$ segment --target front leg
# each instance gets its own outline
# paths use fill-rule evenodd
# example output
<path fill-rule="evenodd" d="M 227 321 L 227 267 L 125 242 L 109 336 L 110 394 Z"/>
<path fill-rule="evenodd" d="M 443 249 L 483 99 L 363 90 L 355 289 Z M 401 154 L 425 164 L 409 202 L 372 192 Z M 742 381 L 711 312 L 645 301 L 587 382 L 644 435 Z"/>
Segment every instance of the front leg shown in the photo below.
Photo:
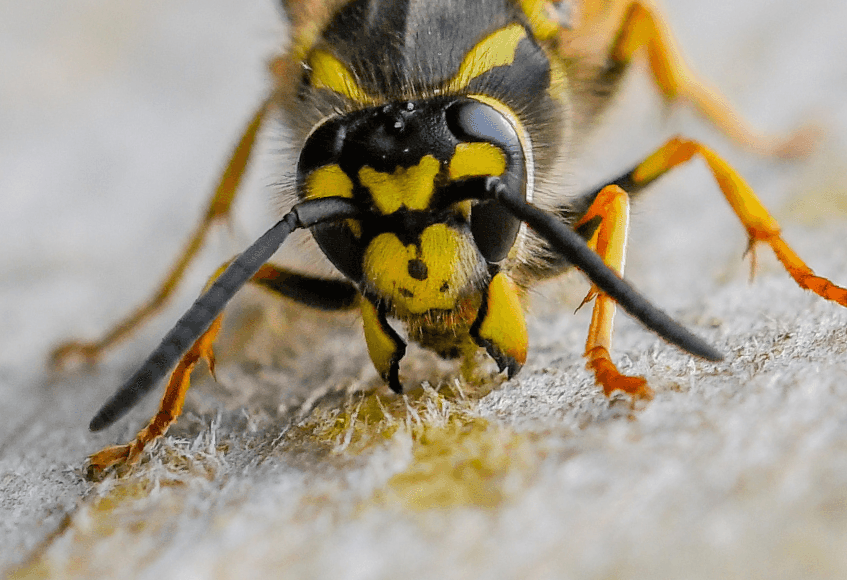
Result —
<path fill-rule="evenodd" d="M 91 473 L 97 473 L 116 465 L 131 466 L 138 462 L 145 448 L 164 435 L 181 414 L 190 383 L 190 377 L 197 363 L 202 359 L 206 361 L 214 376 L 214 360 L 213 345 L 220 330 L 223 315 L 219 315 L 210 326 L 181 358 L 170 376 L 157 412 L 129 444 L 109 446 L 89 457 L 89 469 Z M 357 289 L 348 282 L 316 278 L 265 263 L 250 280 L 250 282 L 305 306 L 318 309 L 340 311 L 352 308 L 359 302 Z M 220 267 L 207 284 L 207 289 L 226 269 L 229 263 Z"/>
<path fill-rule="evenodd" d="M 584 303 L 594 298 L 595 302 L 585 350 L 588 368 L 594 372 L 597 383 L 603 387 L 604 393 L 608 396 L 619 390 L 638 398 L 652 399 L 652 391 L 643 377 L 622 375 L 612 361 L 610 355 L 616 303 L 606 295 L 592 288 Z M 577 227 L 599 219 L 600 222 L 587 244 L 598 253 L 607 265 L 620 275 L 624 272 L 629 221 L 629 195 L 617 185 L 608 185 L 601 190 Z"/>

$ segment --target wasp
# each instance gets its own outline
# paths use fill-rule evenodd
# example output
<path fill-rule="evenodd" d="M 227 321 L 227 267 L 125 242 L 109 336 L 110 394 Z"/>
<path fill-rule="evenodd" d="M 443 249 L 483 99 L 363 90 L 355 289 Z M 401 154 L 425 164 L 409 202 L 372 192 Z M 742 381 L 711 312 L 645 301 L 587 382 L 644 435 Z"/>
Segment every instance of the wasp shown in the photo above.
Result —
<path fill-rule="evenodd" d="M 75 354 L 94 361 L 156 312 L 173 291 L 213 225 L 228 216 L 260 127 L 273 111 L 285 116 L 297 157 L 288 193 L 290 211 L 272 228 L 216 274 L 204 292 L 141 367 L 96 414 L 89 427 L 96 431 L 111 425 L 170 372 L 160 410 L 130 444 L 106 448 L 89 459 L 95 468 L 137 461 L 144 448 L 167 430 L 180 414 L 192 370 L 202 358 L 214 364 L 212 348 L 226 303 L 244 284 L 256 284 L 297 303 L 326 310 L 360 309 L 367 348 L 376 371 L 394 392 L 403 392 L 399 369 L 409 340 L 446 358 L 470 360 L 482 350 L 511 378 L 527 360 L 528 336 L 522 302 L 532 285 L 576 267 L 592 282 L 593 311 L 585 348 L 586 363 L 607 395 L 617 391 L 648 399 L 652 393 L 644 377 L 622 375 L 610 356 L 615 311 L 618 306 L 668 342 L 696 356 L 715 361 L 723 355 L 679 324 L 634 289 L 623 277 L 630 199 L 668 172 L 697 156 L 704 161 L 749 237 L 750 246 L 768 245 L 798 285 L 847 307 L 847 290 L 813 273 L 782 239 L 779 226 L 741 176 L 706 144 L 676 136 L 616 179 L 585 192 L 570 192 L 562 177 L 575 144 L 590 131 L 635 58 L 644 54 L 655 86 L 667 102 L 685 101 L 740 145 L 767 155 L 788 155 L 803 147 L 803 134 L 784 140 L 766 139 L 744 123 L 718 94 L 692 74 L 683 61 L 658 11 L 644 0 L 282 0 L 290 25 L 290 47 L 271 64 L 274 86 L 242 136 L 196 231 L 156 295 L 96 343 L 69 343 L 54 352 L 57 362 Z M 340 276 L 326 279 L 269 264 L 269 258 L 295 229 L 306 229 Z"/>

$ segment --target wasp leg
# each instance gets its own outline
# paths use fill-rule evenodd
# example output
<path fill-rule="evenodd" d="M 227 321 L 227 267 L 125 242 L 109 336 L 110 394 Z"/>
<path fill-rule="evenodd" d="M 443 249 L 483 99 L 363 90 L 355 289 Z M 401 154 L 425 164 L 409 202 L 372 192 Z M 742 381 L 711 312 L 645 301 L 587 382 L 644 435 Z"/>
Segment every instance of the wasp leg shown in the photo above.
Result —
<path fill-rule="evenodd" d="M 220 330 L 223 315 L 219 315 L 180 360 L 170 377 L 158 411 L 145 428 L 138 433 L 131 443 L 108 447 L 89 457 L 89 468 L 93 473 L 100 472 L 109 467 L 118 464 L 130 466 L 137 462 L 143 450 L 166 432 L 181 414 L 186 394 L 190 384 L 190 376 L 199 359 L 206 360 L 213 375 L 215 363 L 213 344 Z M 355 307 L 358 303 L 358 290 L 347 282 L 315 278 L 283 269 L 266 263 L 249 281 L 307 306 L 327 310 L 343 310 Z M 209 284 L 225 270 L 228 263 L 220 268 Z"/>
<path fill-rule="evenodd" d="M 685 63 L 661 17 L 644 3 L 636 1 L 630 4 L 609 54 L 613 62 L 622 65 L 628 64 L 639 49 L 646 48 L 650 70 L 656 85 L 667 101 L 686 100 L 725 134 L 742 146 L 761 154 L 786 158 L 799 157 L 808 153 L 816 140 L 819 131 L 804 127 L 785 139 L 767 137 L 745 122 L 733 109 L 723 96 L 695 76 Z"/>
<path fill-rule="evenodd" d="M 354 285 L 346 281 L 312 277 L 293 272 L 270 264 L 264 264 L 252 278 L 251 282 L 280 295 L 312 308 L 328 311 L 339 311 L 352 309 L 358 305 L 360 294 Z"/>
<path fill-rule="evenodd" d="M 470 330 L 471 336 L 478 345 L 485 348 L 488 353 L 496 362 L 500 371 L 506 370 L 509 377 L 514 376 L 526 361 L 528 342 L 526 324 L 517 288 L 505 272 L 497 272 L 489 283 L 476 320 Z"/>
<path fill-rule="evenodd" d="M 749 238 L 749 250 L 754 252 L 756 243 L 765 243 L 769 245 L 778 259 L 798 285 L 836 303 L 847 306 L 847 289 L 837 286 L 825 278 L 816 275 L 781 237 L 779 225 L 762 204 L 750 187 L 734 169 L 709 148 L 695 141 L 677 137 L 672 139 L 618 182 L 632 184 L 637 188 L 656 179 L 669 170 L 687 161 L 697 153 L 705 160 L 726 199 L 746 230 Z M 753 266 L 755 267 L 755 255 L 753 252 Z"/>
<path fill-rule="evenodd" d="M 142 451 L 150 444 L 165 434 L 170 425 L 180 416 L 190 383 L 190 376 L 196 364 L 201 358 L 207 361 L 210 370 L 214 375 L 214 357 L 212 346 L 220 328 L 222 316 L 219 316 L 212 325 L 194 344 L 178 363 L 169 380 L 158 411 L 145 427 L 128 444 L 107 447 L 89 457 L 89 470 L 96 473 L 117 464 L 132 466 L 140 459 Z"/>
<path fill-rule="evenodd" d="M 610 354 L 616 303 L 605 294 L 593 287 L 583 303 L 595 300 L 585 351 L 587 362 L 586 366 L 594 372 L 597 383 L 603 387 L 604 392 L 608 397 L 617 389 L 638 398 L 652 398 L 652 391 L 643 377 L 622 375 L 612 361 Z M 607 265 L 622 276 L 624 271 L 629 219 L 629 195 L 617 185 L 608 185 L 601 190 L 577 226 L 601 219 L 600 223 L 588 243 L 603 259 Z"/>
<path fill-rule="evenodd" d="M 53 367 L 60 367 L 71 359 L 79 358 L 88 363 L 96 363 L 104 352 L 129 336 L 140 326 L 162 309 L 181 281 L 188 267 L 197 255 L 202 247 L 209 231 L 217 222 L 228 218 L 234 200 L 247 165 L 260 127 L 270 107 L 267 99 L 256 112 L 247 127 L 233 153 L 200 222 L 192 234 L 187 244 L 155 293 L 128 316 L 116 324 L 99 339 L 91 342 L 72 341 L 61 345 L 52 351 L 50 359 Z"/>
<path fill-rule="evenodd" d="M 405 354 L 406 346 L 399 334 L 387 323 L 385 306 L 375 304 L 370 299 L 361 300 L 361 308 L 365 338 L 369 354 L 374 366 L 382 378 L 395 393 L 402 394 L 403 388 L 399 380 L 399 362 Z"/>
<path fill-rule="evenodd" d="M 218 315 L 209 328 L 199 337 L 182 357 L 170 377 L 157 412 L 131 442 L 127 444 L 107 447 L 89 457 L 88 470 L 90 474 L 97 474 L 115 465 L 131 466 L 138 462 L 144 449 L 163 435 L 181 414 L 188 389 L 190 385 L 190 376 L 197 362 L 202 358 L 206 361 L 213 376 L 215 368 L 213 344 L 219 333 L 223 315 Z M 207 288 L 225 269 L 229 263 L 223 265 L 208 283 Z"/>

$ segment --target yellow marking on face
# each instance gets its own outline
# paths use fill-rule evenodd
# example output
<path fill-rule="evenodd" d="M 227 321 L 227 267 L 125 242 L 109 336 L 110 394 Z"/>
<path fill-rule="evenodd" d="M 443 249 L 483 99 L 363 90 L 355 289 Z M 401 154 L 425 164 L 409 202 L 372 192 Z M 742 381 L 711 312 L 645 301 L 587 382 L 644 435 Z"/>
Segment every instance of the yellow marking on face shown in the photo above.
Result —
<path fill-rule="evenodd" d="M 448 171 L 451 181 L 467 177 L 482 176 L 499 176 L 506 170 L 506 159 L 501 149 L 491 143 L 479 142 L 477 143 L 461 143 L 456 146 L 454 154 L 449 163 Z"/>
<path fill-rule="evenodd" d="M 317 169 L 311 172 L 306 179 L 305 187 L 307 199 L 313 199 L 329 197 L 338 197 L 353 198 L 353 182 L 345 172 L 338 165 L 332 164 Z"/>
<path fill-rule="evenodd" d="M 353 182 L 345 172 L 338 165 L 332 164 L 317 169 L 310 173 L 305 182 L 305 198 L 310 199 L 316 199 L 330 197 L 338 197 L 353 198 Z M 361 237 L 361 223 L 354 219 L 347 219 L 346 223 L 356 237 Z"/>
<path fill-rule="evenodd" d="M 498 66 L 511 65 L 514 61 L 515 55 L 519 42 L 527 37 L 526 31 L 522 25 L 515 23 L 498 30 L 486 37 L 471 49 L 464 58 L 455 77 L 448 84 L 448 90 L 457 91 L 464 89 L 473 79 Z"/>
<path fill-rule="evenodd" d="M 517 289 L 514 283 L 505 273 L 499 272 L 492 280 L 489 286 L 487 313 L 480 327 L 479 335 L 491 343 L 504 354 L 512 358 L 522 365 L 526 360 L 528 344 L 528 335 L 524 316 Z"/>
<path fill-rule="evenodd" d="M 310 82 L 315 89 L 328 89 L 358 103 L 367 104 L 373 103 L 374 99 L 367 94 L 358 83 L 354 76 L 346 66 L 334 56 L 325 50 L 316 49 L 308 56 L 308 64 L 311 70 Z"/>
<path fill-rule="evenodd" d="M 403 207 L 413 210 L 427 210 L 435 189 L 435 178 L 440 170 L 440 162 L 431 155 L 423 157 L 418 165 L 407 168 L 397 167 L 393 174 L 379 172 L 370 167 L 362 167 L 359 172 L 360 183 L 369 190 L 376 206 L 382 214 L 387 215 L 395 212 Z"/>
<path fill-rule="evenodd" d="M 364 256 L 364 271 L 367 279 L 383 297 L 390 298 L 395 307 L 407 313 L 421 314 L 431 310 L 451 310 L 455 308 L 460 293 L 471 281 L 475 274 L 474 265 L 478 258 L 471 241 L 462 234 L 444 224 L 435 224 L 425 229 L 420 238 L 420 247 L 414 244 L 404 245 L 393 232 L 380 234 L 369 245 Z M 417 270 L 410 266 L 410 261 L 416 262 Z M 414 278 L 410 270 L 418 275 Z"/>
<path fill-rule="evenodd" d="M 382 377 L 386 377 L 389 373 L 391 365 L 397 354 L 397 346 L 391 336 L 385 331 L 380 322 L 377 311 L 373 304 L 367 300 L 362 300 L 361 308 L 365 338 L 370 357 L 374 366 Z"/>

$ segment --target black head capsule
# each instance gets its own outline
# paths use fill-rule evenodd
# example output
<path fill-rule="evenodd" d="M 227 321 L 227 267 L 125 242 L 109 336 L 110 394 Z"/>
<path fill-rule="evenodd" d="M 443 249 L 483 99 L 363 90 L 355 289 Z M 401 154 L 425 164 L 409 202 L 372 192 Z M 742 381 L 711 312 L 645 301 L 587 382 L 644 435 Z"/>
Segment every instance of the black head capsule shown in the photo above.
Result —
<path fill-rule="evenodd" d="M 398 167 L 405 168 L 417 165 L 423 157 L 430 155 L 442 162 L 448 161 L 457 142 L 444 121 L 444 100 L 417 102 L 398 102 L 352 114 L 347 117 L 348 133 L 341 156 L 341 164 L 354 176 L 362 166 L 367 166 L 384 173 L 393 173 Z"/>

